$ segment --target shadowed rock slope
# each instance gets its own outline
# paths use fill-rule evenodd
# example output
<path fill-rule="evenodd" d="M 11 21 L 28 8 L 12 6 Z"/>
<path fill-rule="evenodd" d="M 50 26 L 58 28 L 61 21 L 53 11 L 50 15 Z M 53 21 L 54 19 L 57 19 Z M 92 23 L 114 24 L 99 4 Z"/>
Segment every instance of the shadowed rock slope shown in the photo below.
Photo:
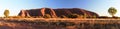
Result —
<path fill-rule="evenodd" d="M 60 8 L 56 9 L 48 8 L 42 8 L 38 9 L 34 9 L 26 10 L 21 10 L 19 14 L 17 15 L 20 16 L 24 17 L 29 16 L 44 16 L 45 14 L 49 14 L 50 16 L 54 18 L 55 17 L 59 17 L 63 15 L 65 16 L 71 14 L 86 15 L 87 17 L 91 17 L 94 16 L 98 17 L 98 14 L 97 14 L 93 12 L 82 9 L 78 8 Z"/>

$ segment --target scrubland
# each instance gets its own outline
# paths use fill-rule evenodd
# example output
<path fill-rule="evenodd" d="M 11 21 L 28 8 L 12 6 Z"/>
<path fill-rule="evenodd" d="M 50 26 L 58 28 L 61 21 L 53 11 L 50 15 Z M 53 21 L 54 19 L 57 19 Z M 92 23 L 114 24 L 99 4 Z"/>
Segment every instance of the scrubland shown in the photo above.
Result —
<path fill-rule="evenodd" d="M 71 18 L 1 18 L 0 21 L 0 29 L 120 29 L 119 26 L 120 28 L 120 19 L 102 19 L 98 18 L 100 19 L 96 18 L 73 18 L 75 19 Z"/>

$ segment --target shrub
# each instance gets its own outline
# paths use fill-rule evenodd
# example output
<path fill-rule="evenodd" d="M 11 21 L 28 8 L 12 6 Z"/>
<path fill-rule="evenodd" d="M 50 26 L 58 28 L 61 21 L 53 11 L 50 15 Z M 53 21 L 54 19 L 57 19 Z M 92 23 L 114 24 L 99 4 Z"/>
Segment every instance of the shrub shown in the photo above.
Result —
<path fill-rule="evenodd" d="M 57 25 L 60 26 L 66 27 L 66 23 L 64 22 L 57 22 Z"/>
<path fill-rule="evenodd" d="M 42 16 L 38 16 L 38 18 L 44 18 Z"/>
<path fill-rule="evenodd" d="M 61 16 L 59 17 L 61 18 L 67 18 L 67 17 L 63 15 Z"/>
<path fill-rule="evenodd" d="M 83 15 L 79 15 L 80 18 L 83 18 L 85 16 Z"/>
<path fill-rule="evenodd" d="M 38 18 L 36 16 L 32 16 L 34 18 Z"/>
<path fill-rule="evenodd" d="M 48 14 L 46 14 L 42 17 L 45 18 L 50 18 L 52 17 Z"/>
<path fill-rule="evenodd" d="M 69 18 L 78 18 L 80 16 L 77 14 L 70 14 L 66 16 Z"/>
<path fill-rule="evenodd" d="M 31 16 L 27 16 L 24 18 L 33 18 Z"/>
<path fill-rule="evenodd" d="M 69 26 L 74 26 L 76 24 L 72 22 L 66 22 L 66 25 Z"/>
<path fill-rule="evenodd" d="M 31 17 L 30 18 L 34 17 L 32 18 L 44 18 L 41 16 L 33 16 Z"/>
<path fill-rule="evenodd" d="M 83 18 L 87 18 L 88 16 L 89 15 L 85 14 L 84 13 Z"/>
<path fill-rule="evenodd" d="M 95 14 L 93 17 L 93 18 L 97 18 Z"/>
<path fill-rule="evenodd" d="M 10 18 L 23 18 L 20 16 L 10 16 Z"/>

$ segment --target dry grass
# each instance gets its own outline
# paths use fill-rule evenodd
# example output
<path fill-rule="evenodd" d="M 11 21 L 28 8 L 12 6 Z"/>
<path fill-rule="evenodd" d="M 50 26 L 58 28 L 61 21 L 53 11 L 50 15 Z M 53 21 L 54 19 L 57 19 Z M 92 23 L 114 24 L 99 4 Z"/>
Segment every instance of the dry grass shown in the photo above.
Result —
<path fill-rule="evenodd" d="M 120 28 L 117 27 L 120 27 L 119 23 L 120 25 L 120 20 L 118 19 L 96 19 L 98 18 L 94 19 L 90 19 L 86 18 L 82 19 L 75 18 L 77 19 L 63 18 L 1 18 L 0 21 L 0 29 L 8 28 L 6 29 L 10 28 L 8 29 L 64 29 L 62 28 L 67 29 L 112 29 L 112 28 L 116 29 L 120 29 Z M 53 24 L 53 22 L 54 22 L 54 23 Z M 57 24 L 58 23 L 60 24 Z M 72 23 L 72 24 L 71 25 L 71 23 Z M 73 23 L 74 23 L 74 24 L 73 25 Z"/>

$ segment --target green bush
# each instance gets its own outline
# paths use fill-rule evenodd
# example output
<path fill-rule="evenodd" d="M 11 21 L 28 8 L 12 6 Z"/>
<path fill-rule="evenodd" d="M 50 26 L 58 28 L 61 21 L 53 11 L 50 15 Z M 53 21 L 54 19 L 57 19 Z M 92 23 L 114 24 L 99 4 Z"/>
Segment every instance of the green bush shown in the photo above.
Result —
<path fill-rule="evenodd" d="M 69 18 L 78 18 L 80 16 L 77 14 L 70 14 L 66 16 Z"/>

